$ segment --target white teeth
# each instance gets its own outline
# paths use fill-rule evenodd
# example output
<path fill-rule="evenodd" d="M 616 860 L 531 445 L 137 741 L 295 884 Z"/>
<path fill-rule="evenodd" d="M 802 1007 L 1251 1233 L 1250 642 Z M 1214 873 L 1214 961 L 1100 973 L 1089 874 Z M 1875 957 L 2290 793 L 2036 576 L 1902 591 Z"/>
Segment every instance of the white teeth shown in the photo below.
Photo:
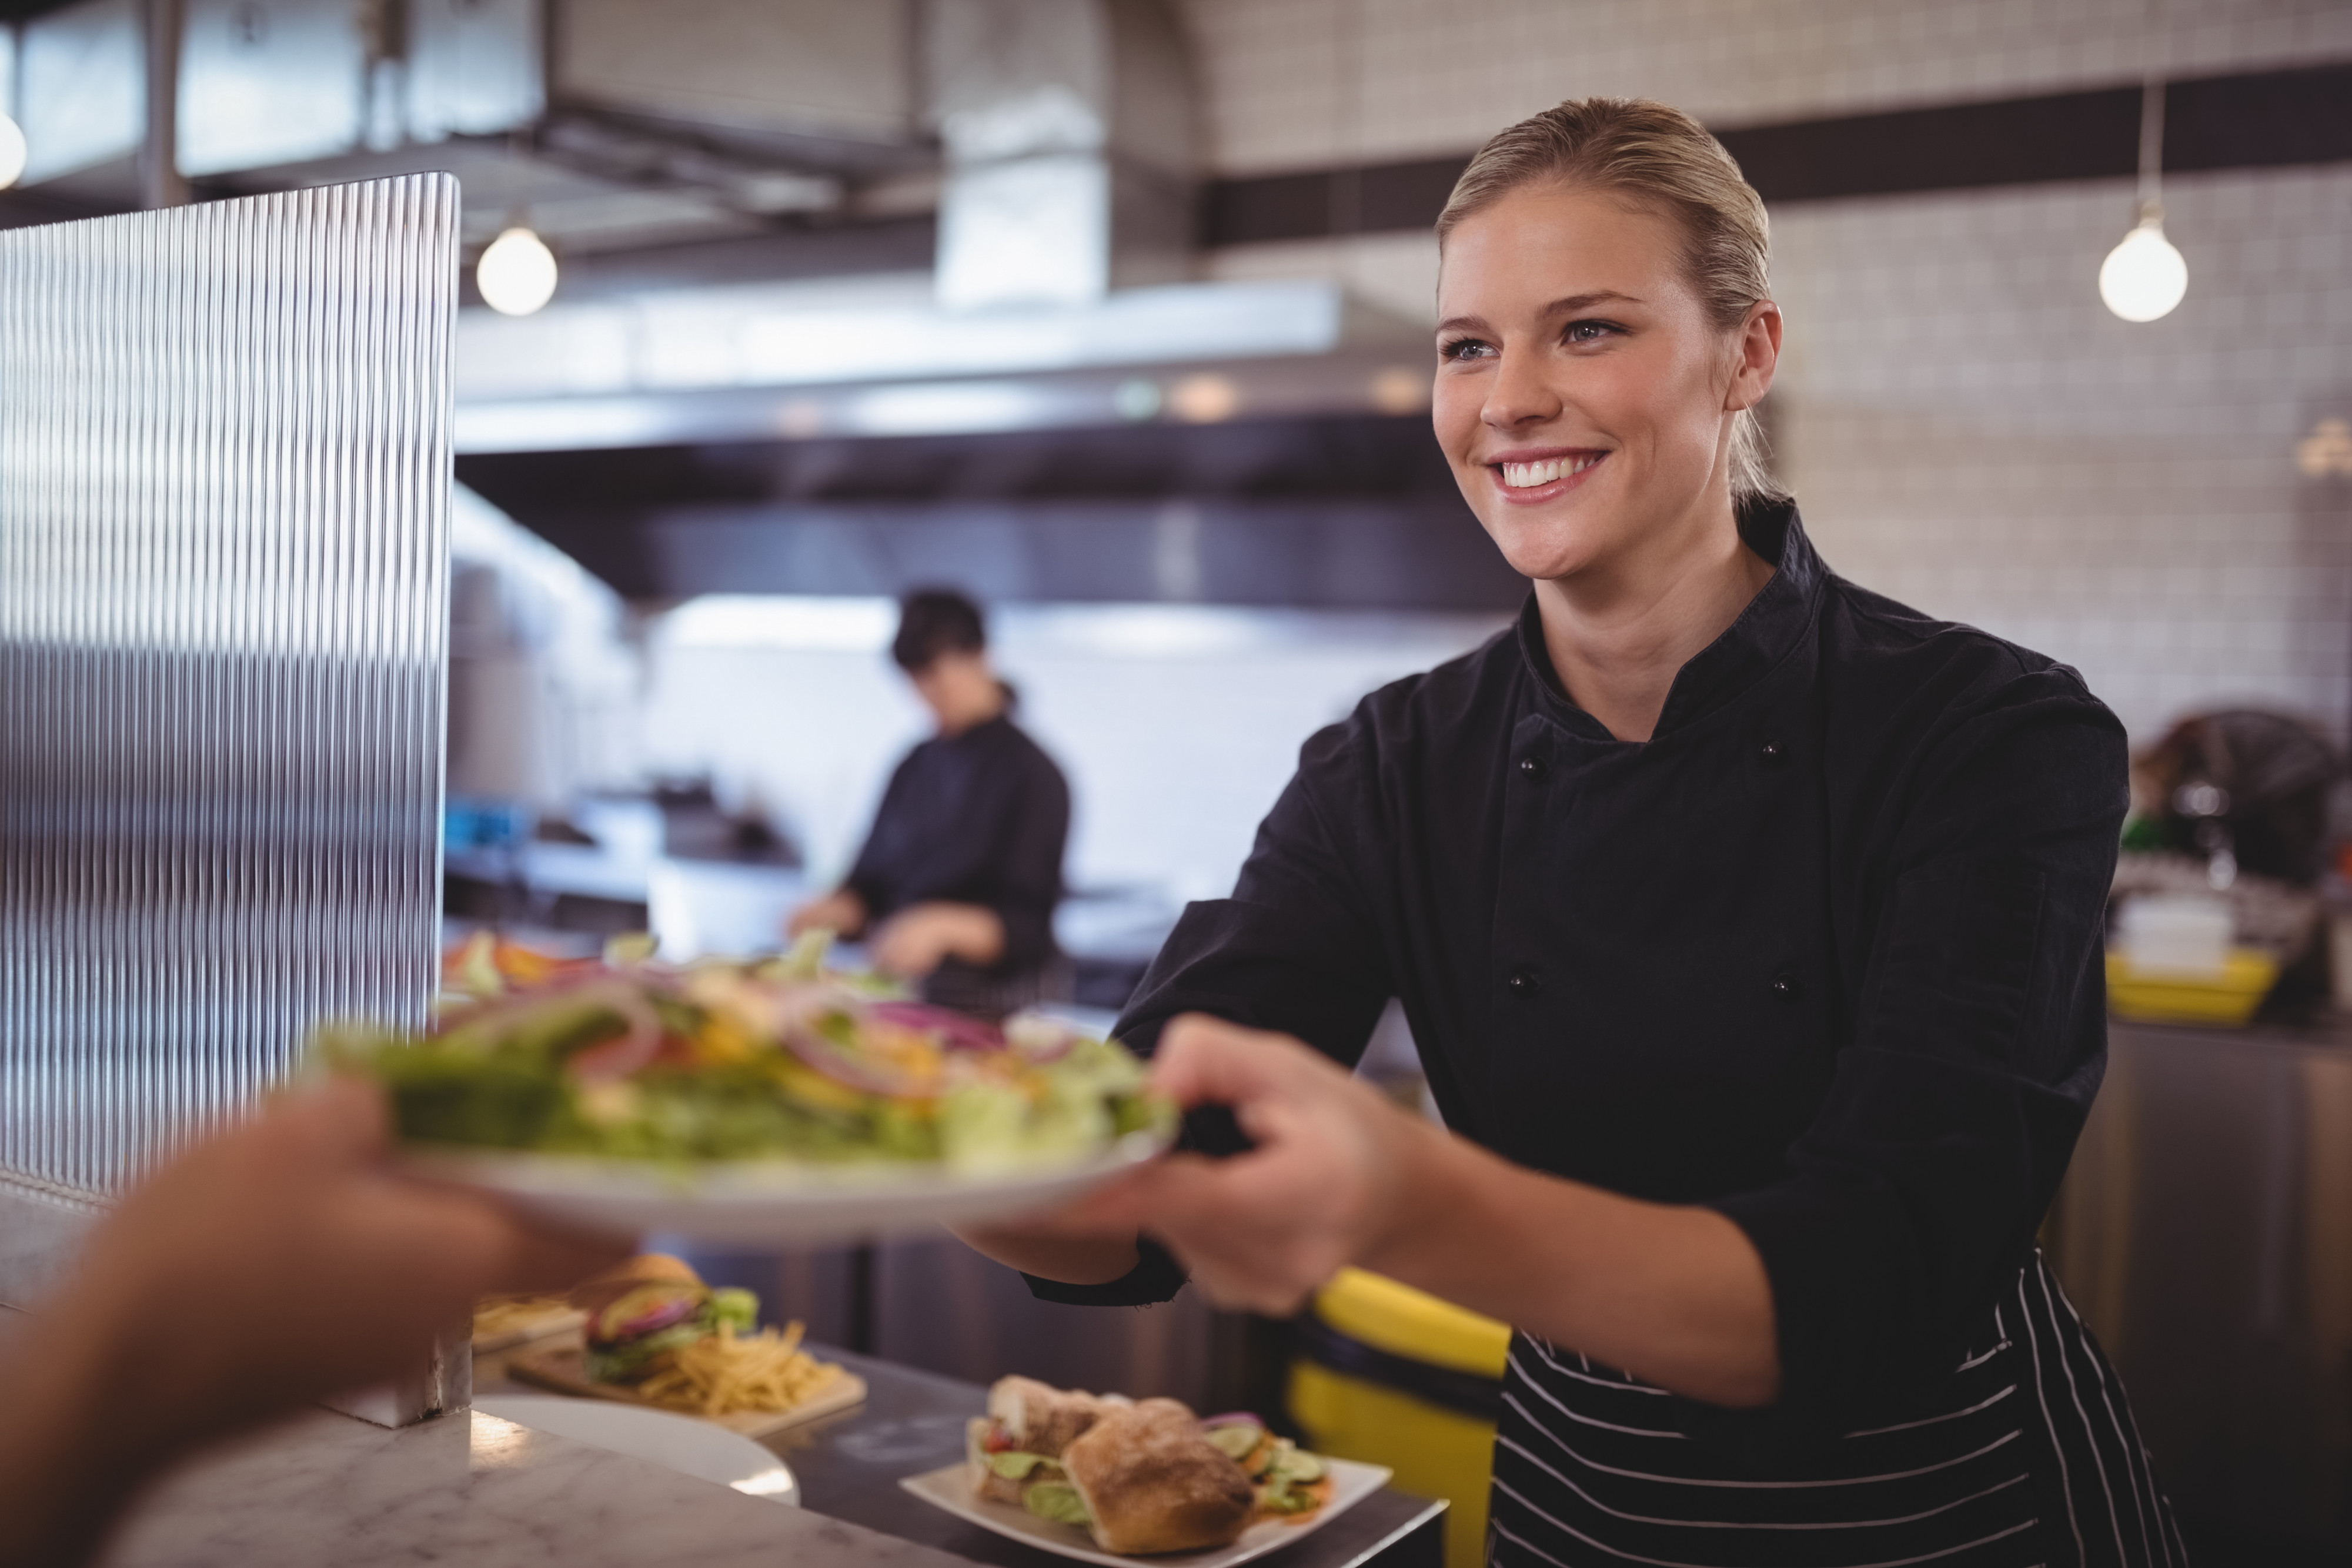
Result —
<path fill-rule="evenodd" d="M 1601 460 L 1601 454 L 1574 458 L 1565 457 L 1533 463 L 1505 463 L 1500 465 L 1505 486 L 1516 488 L 1532 487 L 1550 483 L 1580 472 Z"/>

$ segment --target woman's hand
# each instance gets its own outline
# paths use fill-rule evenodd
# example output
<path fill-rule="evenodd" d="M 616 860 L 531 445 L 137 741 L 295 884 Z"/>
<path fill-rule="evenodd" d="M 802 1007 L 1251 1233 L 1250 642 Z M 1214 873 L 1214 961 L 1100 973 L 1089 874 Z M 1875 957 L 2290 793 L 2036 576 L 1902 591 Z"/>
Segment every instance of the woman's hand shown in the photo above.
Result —
<path fill-rule="evenodd" d="M 787 921 L 786 936 L 796 939 L 812 930 L 826 929 L 845 938 L 854 938 L 864 931 L 869 915 L 863 899 L 854 891 L 844 886 L 795 910 Z"/>
<path fill-rule="evenodd" d="M 1193 1015 L 1171 1022 L 1154 1056 L 1153 1086 L 1181 1104 L 1230 1104 L 1255 1150 L 1223 1161 L 1183 1153 L 1154 1164 L 1071 1209 L 1059 1222 L 1076 1231 L 1142 1228 L 1167 1244 L 1216 1305 L 1280 1315 L 1294 1313 L 1336 1271 L 1381 1250 L 1398 1222 L 1410 1170 L 1445 1136 L 1316 1052 L 1289 1039 Z"/>
<path fill-rule="evenodd" d="M 1780 1386 L 1774 1300 L 1760 1257 L 1739 1228 L 1713 1208 L 1645 1202 L 1516 1166 L 1403 1110 L 1297 1040 L 1193 1016 L 1174 1020 L 1163 1035 L 1153 1065 L 1153 1084 L 1182 1104 L 1226 1103 L 1256 1147 L 1224 1161 L 1181 1154 L 1144 1167 L 1055 1218 L 1067 1232 L 1147 1233 L 1166 1244 L 1216 1304 L 1288 1316 L 1340 1268 L 1359 1264 L 1506 1322 L 1696 1399 L 1735 1407 L 1769 1404 Z"/>
<path fill-rule="evenodd" d="M 884 922 L 870 940 L 869 952 L 877 969 L 909 980 L 929 975 L 950 956 L 984 968 L 1003 957 L 1005 934 L 1003 920 L 993 910 L 980 905 L 944 902 L 930 902 L 909 906 Z"/>

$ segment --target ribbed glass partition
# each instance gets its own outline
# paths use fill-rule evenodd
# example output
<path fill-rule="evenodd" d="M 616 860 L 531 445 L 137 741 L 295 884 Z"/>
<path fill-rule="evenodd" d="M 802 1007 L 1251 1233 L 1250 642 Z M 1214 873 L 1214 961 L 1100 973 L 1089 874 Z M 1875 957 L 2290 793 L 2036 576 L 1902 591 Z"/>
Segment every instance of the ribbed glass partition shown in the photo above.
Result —
<path fill-rule="evenodd" d="M 457 272 L 456 181 L 425 175 L 0 233 L 0 1197 L 103 1197 L 191 1130 L 216 1122 L 285 1072 L 300 1033 L 317 1019 L 358 1013 L 418 1020 L 432 994 L 438 903 L 452 320 Z"/>

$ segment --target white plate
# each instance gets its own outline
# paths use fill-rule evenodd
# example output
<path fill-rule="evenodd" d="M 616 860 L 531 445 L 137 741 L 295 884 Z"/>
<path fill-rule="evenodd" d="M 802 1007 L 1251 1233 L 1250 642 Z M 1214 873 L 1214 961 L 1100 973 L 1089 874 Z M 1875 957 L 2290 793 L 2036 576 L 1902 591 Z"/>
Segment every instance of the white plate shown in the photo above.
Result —
<path fill-rule="evenodd" d="M 1385 1486 L 1393 1473 L 1387 1468 L 1325 1457 L 1333 1482 L 1330 1499 L 1321 1510 L 1300 1523 L 1271 1519 L 1252 1526 L 1232 1545 L 1211 1551 L 1137 1557 L 1103 1552 L 1083 1529 L 1041 1520 L 1019 1506 L 980 1500 L 971 1494 L 968 1466 L 961 1463 L 900 1480 L 901 1487 L 923 1501 L 1003 1536 L 1065 1556 L 1109 1568 L 1135 1568 L 1139 1563 L 1175 1568 L 1230 1568 L 1276 1551 L 1307 1535 Z"/>
<path fill-rule="evenodd" d="M 482 1414 L 583 1444 L 629 1456 L 781 1503 L 797 1506 L 799 1496 L 795 1477 L 772 1453 L 744 1437 L 691 1417 L 614 1403 L 551 1396 L 503 1395 L 475 1401 L 473 1408 Z"/>
<path fill-rule="evenodd" d="M 922 1233 L 936 1225 L 988 1221 L 1054 1207 L 1160 1152 L 1164 1142 L 1158 1134 L 1139 1132 L 1092 1156 L 990 1172 L 954 1172 L 938 1165 L 874 1163 L 841 1166 L 781 1161 L 753 1161 L 672 1168 L 635 1162 L 488 1151 L 411 1150 L 401 1156 L 404 1167 L 422 1177 L 488 1193 L 521 1210 L 577 1228 L 632 1237 L 654 1230 L 705 1242 L 750 1248 L 814 1245 Z"/>

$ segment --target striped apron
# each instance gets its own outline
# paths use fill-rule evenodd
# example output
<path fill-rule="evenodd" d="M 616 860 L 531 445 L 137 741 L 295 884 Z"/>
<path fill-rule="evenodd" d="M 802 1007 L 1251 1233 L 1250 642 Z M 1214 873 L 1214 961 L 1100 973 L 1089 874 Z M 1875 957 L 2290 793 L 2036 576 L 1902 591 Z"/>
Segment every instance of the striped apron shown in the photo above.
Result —
<path fill-rule="evenodd" d="M 1849 1435 L 1807 1471 L 1770 1479 L 1737 1477 L 1674 1427 L 1668 1394 L 1523 1333 L 1512 1343 L 1495 1459 L 1488 1560 L 1498 1568 L 1641 1564 L 1669 1568 L 1883 1568 L 1933 1563 L 1942 1568 L 2188 1568 L 2189 1559 L 2115 1374 L 2038 1254 L 1997 1304 L 1930 1415 Z"/>

